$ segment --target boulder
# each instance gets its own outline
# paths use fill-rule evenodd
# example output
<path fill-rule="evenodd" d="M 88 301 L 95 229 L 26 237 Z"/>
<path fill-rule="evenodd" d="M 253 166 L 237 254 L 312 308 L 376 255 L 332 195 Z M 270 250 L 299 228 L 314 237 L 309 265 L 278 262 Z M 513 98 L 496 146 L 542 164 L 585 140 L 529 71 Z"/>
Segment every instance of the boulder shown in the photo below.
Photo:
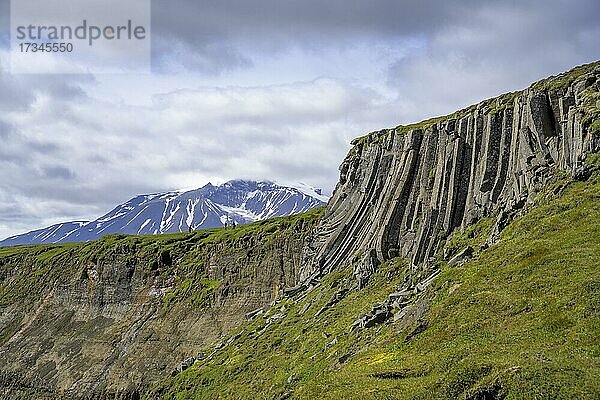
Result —
<path fill-rule="evenodd" d="M 321 314 L 329 308 L 334 305 L 340 301 L 346 296 L 349 291 L 347 288 L 342 288 L 336 292 L 324 306 L 320 309 L 319 309 L 315 315 L 315 317 L 319 316 Z"/>
<path fill-rule="evenodd" d="M 259 308 L 259 309 L 254 310 L 245 314 L 245 317 L 247 321 L 251 321 L 252 320 L 264 312 L 263 308 Z"/>
<path fill-rule="evenodd" d="M 358 329 L 369 328 L 378 324 L 380 324 L 388 320 L 393 314 L 388 304 L 384 303 L 385 304 L 376 304 L 371 311 L 361 316 L 356 320 L 354 322 L 351 328 L 351 332 L 357 331 Z"/>
<path fill-rule="evenodd" d="M 450 267 L 454 267 L 459 266 L 463 264 L 471 258 L 473 254 L 473 249 L 469 246 L 468 246 L 457 254 L 448 262 L 448 266 Z"/>

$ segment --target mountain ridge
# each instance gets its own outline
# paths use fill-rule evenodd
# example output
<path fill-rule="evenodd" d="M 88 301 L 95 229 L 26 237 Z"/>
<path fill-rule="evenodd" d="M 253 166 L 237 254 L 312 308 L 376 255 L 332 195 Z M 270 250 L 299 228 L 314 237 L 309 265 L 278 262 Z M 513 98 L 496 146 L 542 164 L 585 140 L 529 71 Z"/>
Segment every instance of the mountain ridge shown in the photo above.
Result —
<path fill-rule="evenodd" d="M 285 216 L 302 213 L 326 203 L 328 199 L 320 190 L 301 183 L 294 186 L 280 184 L 269 181 L 258 181 L 235 179 L 216 186 L 210 182 L 198 189 L 160 192 L 138 195 L 115 207 L 107 213 L 93 221 L 72 221 L 55 224 L 49 227 L 13 236 L 1 241 L 0 246 L 8 246 L 24 244 L 45 244 L 88 241 L 98 239 L 106 234 L 161 234 L 219 227 L 225 224 L 244 224 L 269 218 Z"/>

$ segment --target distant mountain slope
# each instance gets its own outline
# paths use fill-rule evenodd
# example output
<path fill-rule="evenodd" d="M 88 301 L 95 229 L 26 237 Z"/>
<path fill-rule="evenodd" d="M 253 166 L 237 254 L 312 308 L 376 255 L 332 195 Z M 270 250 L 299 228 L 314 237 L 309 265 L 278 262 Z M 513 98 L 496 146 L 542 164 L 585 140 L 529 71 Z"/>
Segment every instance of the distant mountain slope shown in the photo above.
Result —
<path fill-rule="evenodd" d="M 0 242 L 0 246 L 9 246 L 25 244 L 44 243 L 57 243 L 72 233 L 88 223 L 87 221 L 74 221 L 72 222 L 68 222 L 56 224 L 49 227 L 33 231 L 12 237 Z"/>
<path fill-rule="evenodd" d="M 210 184 L 196 190 L 150 194 L 137 196 L 115 208 L 105 215 L 92 222 L 67 222 L 9 238 L 0 242 L 0 246 L 9 246 L 23 244 L 40 244 L 75 242 L 95 240 L 107 234 L 152 234 L 169 233 L 218 227 L 224 224 L 243 224 L 259 220 L 302 213 L 324 204 L 328 199 L 319 191 L 303 184 L 293 187 L 267 182 L 233 180 L 218 186 Z"/>

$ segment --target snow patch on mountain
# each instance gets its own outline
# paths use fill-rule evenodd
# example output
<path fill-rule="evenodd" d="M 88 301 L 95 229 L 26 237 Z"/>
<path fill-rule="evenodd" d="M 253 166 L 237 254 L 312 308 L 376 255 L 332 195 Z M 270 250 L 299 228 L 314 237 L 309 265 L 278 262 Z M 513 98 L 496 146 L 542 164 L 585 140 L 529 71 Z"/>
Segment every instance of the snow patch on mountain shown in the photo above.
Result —
<path fill-rule="evenodd" d="M 324 203 L 328 203 L 329 197 L 324 195 L 322 189 L 315 188 L 305 183 L 301 182 L 294 183 L 290 184 L 285 184 L 278 182 L 274 183 L 284 187 L 289 187 L 295 189 L 308 196 L 317 199 Z"/>

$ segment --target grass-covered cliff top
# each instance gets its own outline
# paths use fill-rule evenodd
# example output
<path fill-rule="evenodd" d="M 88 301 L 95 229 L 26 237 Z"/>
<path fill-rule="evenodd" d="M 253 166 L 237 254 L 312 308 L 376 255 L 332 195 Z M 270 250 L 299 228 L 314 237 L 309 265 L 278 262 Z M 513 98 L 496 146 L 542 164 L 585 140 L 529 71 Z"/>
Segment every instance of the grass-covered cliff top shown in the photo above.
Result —
<path fill-rule="evenodd" d="M 22 245 L 10 247 L 0 247 L 0 259 L 17 255 L 34 254 L 40 260 L 50 259 L 67 251 L 77 251 L 83 257 L 93 254 L 99 256 L 115 247 L 125 247 L 129 245 L 135 245 L 142 249 L 150 249 L 158 247 L 171 248 L 176 248 L 178 244 L 197 244 L 201 245 L 208 244 L 222 243 L 233 244 L 241 238 L 252 236 L 260 241 L 267 241 L 276 234 L 299 225 L 314 224 L 321 216 L 324 211 L 325 207 L 319 207 L 305 213 L 286 217 L 273 218 L 249 224 L 226 228 L 215 228 L 195 231 L 190 233 L 179 233 L 155 235 L 127 235 L 115 234 L 107 235 L 96 241 L 80 243 L 70 243 L 51 245 Z"/>
<path fill-rule="evenodd" d="M 202 230 L 189 233 L 182 233 L 158 235 L 108 235 L 96 241 L 84 243 L 72 243 L 52 245 L 26 245 L 10 247 L 0 247 L 0 307 L 5 307 L 17 302 L 32 305 L 38 301 L 40 294 L 62 276 L 69 275 L 76 275 L 81 268 L 92 267 L 103 262 L 111 263 L 115 261 L 120 265 L 136 266 L 139 273 L 151 276 L 159 274 L 165 277 L 176 277 L 175 294 L 181 285 L 203 290 L 207 287 L 214 287 L 216 283 L 208 280 L 202 272 L 208 253 L 223 250 L 256 247 L 265 250 L 276 240 L 283 240 L 287 237 L 308 234 L 324 212 L 324 207 L 319 207 L 306 213 L 287 217 L 275 218 L 235 227 Z M 186 281 L 187 277 L 192 277 L 192 281 Z M 14 268 L 20 269 L 14 274 Z"/>
<path fill-rule="evenodd" d="M 498 243 L 479 253 L 474 259 L 459 267 L 443 267 L 429 294 L 416 299 L 408 316 L 398 321 L 350 332 L 353 320 L 403 285 L 407 266 L 398 258 L 384 264 L 364 290 L 354 291 L 320 314 L 319 310 L 341 289 L 352 285 L 351 270 L 342 270 L 327 276 L 318 288 L 296 302 L 289 299 L 278 304 L 269 311 L 236 331 L 238 337 L 228 346 L 157 387 L 156 392 L 166 399 L 263 398 L 380 399 L 596 399 L 600 396 L 600 174 L 596 173 L 588 182 L 561 181 L 541 194 L 536 208 L 512 223 L 504 230 Z M 475 230 L 474 234 L 448 240 L 451 245 L 475 244 L 488 233 Z M 490 229 L 485 220 L 481 229 Z"/>
<path fill-rule="evenodd" d="M 357 138 L 352 141 L 352 145 L 359 145 L 371 140 L 377 141 L 394 131 L 399 134 L 405 134 L 414 130 L 425 130 L 439 123 L 453 119 L 457 119 L 471 112 L 479 107 L 485 107 L 489 112 L 494 113 L 501 111 L 513 102 L 515 98 L 522 94 L 524 90 L 507 93 L 477 103 L 448 115 L 431 118 L 418 122 L 406 125 L 399 125 L 394 128 L 379 131 L 375 131 L 363 136 Z M 549 91 L 565 89 L 580 77 L 593 71 L 595 68 L 600 67 L 600 61 L 596 61 L 591 63 L 582 65 L 560 74 L 543 79 L 533 84 L 528 88 L 537 91 Z M 596 114 L 600 114 L 594 97 L 594 101 L 589 103 L 590 107 L 596 108 Z M 596 130 L 600 130 L 600 125 L 592 127 Z"/>

